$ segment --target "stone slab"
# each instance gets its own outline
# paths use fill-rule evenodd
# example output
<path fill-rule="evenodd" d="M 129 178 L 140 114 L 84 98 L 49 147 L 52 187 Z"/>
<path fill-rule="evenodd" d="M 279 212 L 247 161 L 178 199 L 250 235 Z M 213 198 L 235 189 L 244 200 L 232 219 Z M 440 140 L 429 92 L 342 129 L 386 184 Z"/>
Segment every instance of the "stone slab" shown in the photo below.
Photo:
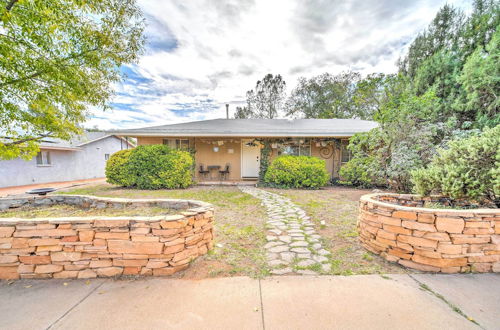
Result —
<path fill-rule="evenodd" d="M 425 284 L 435 292 L 442 295 L 451 303 L 458 307 L 468 316 L 474 319 L 482 326 L 487 329 L 500 329 L 500 274 L 451 274 L 447 275 L 429 274 L 416 274 L 412 277 Z"/>
<path fill-rule="evenodd" d="M 273 277 L 261 281 L 265 325 L 266 329 L 406 329 L 478 329 L 476 325 L 451 310 L 449 306 L 429 293 L 420 289 L 417 283 L 406 275 L 390 275 L 391 279 L 385 279 L 375 274 L 365 276 L 327 276 L 302 278 L 299 283 L 296 277 Z"/>

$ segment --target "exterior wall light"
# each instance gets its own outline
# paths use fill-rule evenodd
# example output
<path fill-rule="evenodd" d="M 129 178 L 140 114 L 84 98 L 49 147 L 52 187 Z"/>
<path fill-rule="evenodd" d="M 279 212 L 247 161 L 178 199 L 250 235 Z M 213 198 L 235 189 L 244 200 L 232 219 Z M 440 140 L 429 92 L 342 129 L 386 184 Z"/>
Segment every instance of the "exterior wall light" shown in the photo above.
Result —
<path fill-rule="evenodd" d="M 215 152 L 218 152 L 219 151 L 219 147 L 215 146 L 217 147 L 213 147 L 213 151 Z"/>

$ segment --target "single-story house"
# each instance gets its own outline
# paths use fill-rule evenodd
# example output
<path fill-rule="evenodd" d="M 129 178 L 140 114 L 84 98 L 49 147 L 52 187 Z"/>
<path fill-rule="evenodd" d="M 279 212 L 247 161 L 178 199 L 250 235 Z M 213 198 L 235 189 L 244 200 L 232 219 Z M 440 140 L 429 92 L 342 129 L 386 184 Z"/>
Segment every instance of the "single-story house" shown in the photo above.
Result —
<path fill-rule="evenodd" d="M 5 187 L 43 183 L 69 181 L 105 177 L 105 164 L 110 155 L 120 150 L 135 147 L 132 143 L 121 137 L 104 132 L 93 132 L 89 131 L 68 141 L 50 138 L 43 139 L 40 144 L 40 152 L 32 159 L 27 161 L 21 158 L 0 161 L 0 187 Z"/>
<path fill-rule="evenodd" d="M 218 181 L 222 179 L 234 181 L 251 180 L 258 179 L 259 173 L 261 150 L 264 140 L 270 144 L 272 152 L 270 156 L 270 160 L 279 155 L 285 154 L 314 156 L 325 160 L 326 166 L 332 178 L 338 177 L 340 167 L 349 160 L 350 155 L 347 149 L 348 139 L 356 133 L 365 132 L 377 127 L 377 123 L 372 121 L 349 119 L 216 119 L 175 124 L 123 130 L 112 132 L 117 135 L 137 138 L 137 145 L 164 144 L 176 148 L 194 151 L 196 166 L 196 181 Z M 228 173 L 220 172 L 228 169 Z"/>

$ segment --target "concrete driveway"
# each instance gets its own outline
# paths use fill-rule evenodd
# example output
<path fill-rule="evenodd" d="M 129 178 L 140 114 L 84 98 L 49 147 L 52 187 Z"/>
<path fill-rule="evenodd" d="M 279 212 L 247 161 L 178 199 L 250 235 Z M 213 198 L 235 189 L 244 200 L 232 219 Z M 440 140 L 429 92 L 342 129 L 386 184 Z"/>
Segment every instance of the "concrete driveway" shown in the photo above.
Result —
<path fill-rule="evenodd" d="M 155 278 L 132 280 L 74 280 L 70 281 L 50 280 L 4 282 L 0 283 L 0 329 L 7 329 L 480 329 L 500 329 L 500 275 L 421 275 L 317 276 L 304 276 L 274 277 L 258 280 L 242 277 L 210 279 L 197 281 L 177 279 Z"/>
<path fill-rule="evenodd" d="M 70 181 L 44 183 L 20 186 L 0 187 L 0 197 L 15 196 L 26 195 L 25 192 L 33 189 L 50 187 L 52 188 L 61 189 L 91 184 L 101 183 L 105 183 L 106 178 L 97 178 L 93 179 L 89 179 Z"/>

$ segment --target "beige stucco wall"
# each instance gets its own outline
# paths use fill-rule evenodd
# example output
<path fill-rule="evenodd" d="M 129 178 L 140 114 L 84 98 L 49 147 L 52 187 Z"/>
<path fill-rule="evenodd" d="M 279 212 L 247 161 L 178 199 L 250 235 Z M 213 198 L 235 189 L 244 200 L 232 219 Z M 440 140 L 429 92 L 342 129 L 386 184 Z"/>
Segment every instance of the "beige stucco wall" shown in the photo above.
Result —
<path fill-rule="evenodd" d="M 228 179 L 231 180 L 241 180 L 241 139 L 236 139 L 232 138 L 227 140 L 222 139 L 196 138 L 195 143 L 196 154 L 195 155 L 197 167 L 197 176 L 199 167 L 202 164 L 206 167 L 212 165 L 217 165 L 221 166 L 221 170 L 223 170 L 226 164 L 230 164 L 230 173 Z M 217 171 L 211 171 L 212 178 L 208 178 L 205 180 L 219 180 L 219 175 Z M 217 145 L 209 143 L 212 141 L 219 141 L 217 140 L 225 141 L 223 145 Z M 219 147 L 219 152 L 214 152 L 213 147 Z M 198 177 L 199 180 L 203 180 L 203 178 Z M 233 153 L 230 153 L 231 149 Z"/>
<path fill-rule="evenodd" d="M 195 157 L 196 161 L 196 178 L 198 181 L 209 180 L 218 180 L 219 176 L 217 171 L 212 171 L 212 178 L 203 178 L 199 176 L 198 171 L 201 164 L 206 167 L 210 165 L 220 165 L 222 170 L 228 162 L 230 165 L 230 173 L 229 180 L 241 180 L 241 138 L 193 138 L 171 137 L 137 137 L 137 145 L 162 144 L 164 139 L 189 139 L 190 143 L 190 147 L 194 147 L 196 151 Z M 339 177 L 338 172 L 340 168 L 341 150 L 335 146 L 329 146 L 326 148 L 334 149 L 327 158 L 322 157 L 320 153 L 322 147 L 318 147 L 314 142 L 311 145 L 311 155 L 319 158 L 325 160 L 327 171 L 334 177 Z M 213 149 L 216 145 L 209 142 L 223 140 L 224 144 L 219 147 L 219 152 L 214 152 Z M 272 148 L 271 161 L 277 156 L 278 150 Z M 228 152 L 232 149 L 233 153 Z"/>
<path fill-rule="evenodd" d="M 237 138 L 226 139 L 222 138 L 194 138 L 172 137 L 171 139 L 190 139 L 190 146 L 196 150 L 195 156 L 196 168 L 195 174 L 198 181 L 204 181 L 219 180 L 219 173 L 215 170 L 211 172 L 211 176 L 201 177 L 198 172 L 201 164 L 203 164 L 205 169 L 210 165 L 217 165 L 221 166 L 221 171 L 229 162 L 230 166 L 230 173 L 228 180 L 241 180 L 241 139 Z M 169 137 L 137 137 L 137 141 L 138 145 L 162 144 L 164 139 L 170 139 Z M 221 146 L 210 143 L 221 140 L 225 142 Z M 215 146 L 219 146 L 219 151 L 215 153 L 213 149 Z M 229 153 L 231 148 L 233 153 Z"/>

